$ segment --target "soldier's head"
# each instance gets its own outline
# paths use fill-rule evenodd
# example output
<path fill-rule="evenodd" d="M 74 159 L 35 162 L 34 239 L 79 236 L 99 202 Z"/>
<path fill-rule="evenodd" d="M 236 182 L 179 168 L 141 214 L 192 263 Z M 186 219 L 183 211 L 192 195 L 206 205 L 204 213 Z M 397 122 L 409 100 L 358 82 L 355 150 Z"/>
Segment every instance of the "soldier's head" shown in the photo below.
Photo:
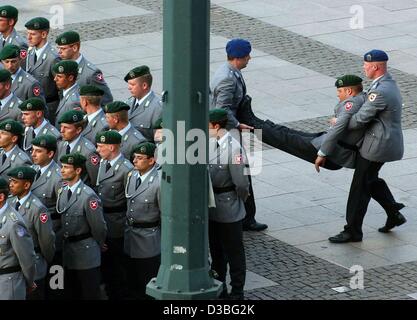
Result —
<path fill-rule="evenodd" d="M 228 114 L 226 110 L 224 109 L 214 109 L 209 111 L 209 136 L 212 137 L 216 137 L 223 134 L 221 133 L 226 130 L 226 125 L 228 121 Z"/>
<path fill-rule="evenodd" d="M 362 78 L 359 77 L 355 75 L 345 75 L 336 79 L 335 85 L 337 89 L 337 95 L 339 99 L 339 101 L 343 101 L 347 99 L 349 97 L 354 96 L 360 93 L 363 89 L 362 82 Z"/>
<path fill-rule="evenodd" d="M 9 185 L 8 183 L 4 178 L 0 177 L 0 209 L 6 203 L 9 193 Z"/>
<path fill-rule="evenodd" d="M 10 193 L 14 196 L 20 198 L 26 195 L 30 190 L 32 184 L 36 175 L 36 170 L 28 166 L 18 166 L 8 171 L 7 174 L 9 177 L 9 185 Z"/>
<path fill-rule="evenodd" d="M 27 37 L 28 43 L 30 47 L 42 47 L 47 41 L 50 25 L 49 20 L 43 17 L 36 17 L 26 22 L 25 26 L 27 30 Z"/>
<path fill-rule="evenodd" d="M 76 61 L 70 60 L 65 60 L 57 63 L 53 66 L 54 80 L 58 89 L 63 90 L 68 89 L 74 85 L 77 79 L 78 71 L 78 65 Z"/>
<path fill-rule="evenodd" d="M 148 94 L 151 89 L 153 79 L 148 66 L 144 65 L 130 70 L 128 74 L 123 78 L 128 84 L 128 89 L 133 97 L 139 99 L 143 98 L 147 94 Z"/>
<path fill-rule="evenodd" d="M 129 121 L 128 114 L 128 110 L 131 108 L 126 103 L 119 101 L 114 101 L 104 106 L 103 110 L 104 110 L 106 118 L 106 120 L 110 129 L 119 130 L 120 130 L 127 126 L 127 125 Z"/>
<path fill-rule="evenodd" d="M 155 156 L 156 144 L 149 142 L 142 142 L 133 148 L 132 153 L 133 163 L 135 168 L 142 174 L 143 174 L 150 170 L 154 166 L 156 161 Z"/>
<path fill-rule="evenodd" d="M 246 67 L 248 63 L 251 58 L 250 54 L 251 50 L 251 45 L 249 41 L 244 39 L 237 39 L 239 38 L 230 40 L 227 44 L 226 47 L 227 58 L 230 64 L 231 64 L 236 68 L 240 70 Z"/>
<path fill-rule="evenodd" d="M 3 99 L 9 96 L 11 92 L 11 74 L 8 70 L 2 69 L 0 69 L 0 99 Z"/>
<path fill-rule="evenodd" d="M 22 121 L 26 127 L 32 127 L 36 128 L 40 126 L 44 119 L 44 113 L 46 109 L 46 106 L 43 100 L 39 98 L 31 98 L 26 100 L 19 105 L 19 109 L 21 110 L 22 114 Z"/>
<path fill-rule="evenodd" d="M 19 70 L 21 61 L 21 55 L 25 55 L 25 50 L 16 45 L 9 44 L 4 47 L 0 52 L 0 59 L 5 69 L 9 71 L 12 74 L 14 74 Z"/>
<path fill-rule="evenodd" d="M 70 142 L 74 140 L 79 137 L 85 126 L 86 122 L 84 118 L 85 114 L 81 111 L 77 110 L 71 110 L 64 113 L 58 121 L 60 125 L 60 130 L 63 140 Z"/>
<path fill-rule="evenodd" d="M 97 146 L 97 151 L 102 159 L 111 160 L 115 158 L 120 152 L 120 145 L 122 140 L 122 136 L 116 131 L 102 131 L 97 134 L 95 139 Z"/>
<path fill-rule="evenodd" d="M 101 100 L 104 94 L 103 90 L 93 85 L 85 85 L 80 87 L 80 103 L 82 110 L 88 114 L 90 114 L 96 112 L 100 107 Z"/>
<path fill-rule="evenodd" d="M 12 148 L 18 144 L 24 133 L 24 129 L 23 125 L 19 122 L 14 120 L 5 120 L 0 123 L 0 148 L 2 148 L 6 151 L 10 151 Z"/>
<path fill-rule="evenodd" d="M 57 148 L 57 139 L 53 135 L 48 134 L 44 135 L 39 135 L 35 137 L 32 141 L 32 149 L 31 154 L 33 163 L 42 167 L 48 165 L 53 159 L 55 155 Z"/>
<path fill-rule="evenodd" d="M 367 78 L 371 79 L 375 79 L 383 75 L 387 72 L 387 65 L 388 57 L 387 53 L 381 50 L 375 49 L 364 54 L 364 60 L 363 69 L 365 74 Z"/>
<path fill-rule="evenodd" d="M 18 20 L 18 12 L 17 8 L 14 7 L 9 5 L 3 5 L 5 6 L 0 6 L 0 32 L 4 35 L 9 35 L 12 31 Z"/>
<path fill-rule="evenodd" d="M 68 31 L 61 34 L 56 38 L 57 50 L 59 55 L 62 60 L 75 60 L 79 57 L 80 53 L 79 54 L 80 48 L 80 36 L 77 32 L 73 31 Z"/>
<path fill-rule="evenodd" d="M 81 154 L 77 152 L 61 156 L 60 160 L 62 164 L 61 171 L 62 179 L 70 184 L 72 184 L 79 180 L 82 174 L 85 169 L 86 158 Z"/>

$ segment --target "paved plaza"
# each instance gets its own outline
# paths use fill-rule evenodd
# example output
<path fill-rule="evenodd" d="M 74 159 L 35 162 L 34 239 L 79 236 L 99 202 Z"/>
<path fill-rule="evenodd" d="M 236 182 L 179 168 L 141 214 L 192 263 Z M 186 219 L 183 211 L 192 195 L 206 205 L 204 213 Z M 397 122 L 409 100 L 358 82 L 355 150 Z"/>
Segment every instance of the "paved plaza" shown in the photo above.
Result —
<path fill-rule="evenodd" d="M 224 46 L 229 39 L 237 37 L 247 38 L 253 45 L 252 60 L 243 72 L 248 90 L 253 99 L 253 109 L 258 116 L 302 130 L 323 131 L 337 101 L 334 79 L 349 72 L 362 76 L 362 54 L 374 48 L 385 50 L 389 55 L 390 72 L 398 82 L 404 99 L 403 118 L 405 153 L 403 160 L 383 165 L 381 175 L 389 185 L 397 201 L 407 205 L 402 211 L 409 222 L 387 234 L 381 234 L 376 230 L 385 223 L 386 216 L 382 208 L 372 200 L 364 222 L 364 238 L 362 242 L 345 244 L 330 244 L 327 238 L 340 232 L 345 222 L 345 207 L 353 171 L 349 169 L 316 172 L 314 166 L 276 149 L 264 146 L 262 171 L 254 179 L 254 190 L 257 201 L 257 220 L 270 226 L 265 232 L 245 232 L 248 276 L 246 291 L 246 298 L 267 300 L 286 299 L 417 299 L 417 1 L 405 0 L 211 0 L 210 74 L 226 60 Z M 125 100 L 130 96 L 123 78 L 132 67 L 144 64 L 149 66 L 154 76 L 154 91 L 161 93 L 162 89 L 162 0 L 66 0 L 63 5 L 61 0 L 8 0 L 20 10 L 17 31 L 25 31 L 24 22 L 35 16 L 52 17 L 51 8 L 59 3 L 64 9 L 64 29 L 79 31 L 82 38 L 81 52 L 102 70 L 116 100 Z M 349 286 L 354 274 L 350 269 L 354 264 L 363 268 L 364 289 Z M 53 30 L 51 40 L 64 30 Z M 360 22 L 354 21 L 359 12 Z"/>

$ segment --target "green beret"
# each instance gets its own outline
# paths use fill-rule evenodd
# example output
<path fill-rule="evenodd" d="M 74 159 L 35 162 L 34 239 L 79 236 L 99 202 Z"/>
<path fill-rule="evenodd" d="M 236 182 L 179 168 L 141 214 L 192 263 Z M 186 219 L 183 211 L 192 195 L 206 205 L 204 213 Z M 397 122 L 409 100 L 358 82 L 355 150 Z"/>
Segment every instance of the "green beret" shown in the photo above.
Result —
<path fill-rule="evenodd" d="M 0 82 L 5 82 L 11 80 L 11 74 L 8 70 L 4 69 L 0 69 Z"/>
<path fill-rule="evenodd" d="M 34 97 L 36 98 L 31 98 L 24 101 L 18 106 L 21 111 L 45 111 L 46 107 L 44 102 L 42 99 L 38 98 Z"/>
<path fill-rule="evenodd" d="M 355 75 L 345 75 L 336 79 L 335 86 L 338 88 L 345 87 L 358 85 L 362 83 L 362 78 L 359 77 Z"/>
<path fill-rule="evenodd" d="M 150 74 L 150 70 L 148 66 L 144 65 L 135 68 L 130 71 L 129 72 L 124 78 L 125 81 L 127 82 L 127 81 L 132 79 L 137 78 L 144 75 Z"/>
<path fill-rule="evenodd" d="M 0 190 L 9 189 L 9 185 L 7 181 L 3 178 L 0 177 Z"/>
<path fill-rule="evenodd" d="M 85 85 L 80 87 L 80 91 L 79 92 L 80 96 L 102 96 L 104 95 L 104 91 L 101 89 L 93 85 Z"/>
<path fill-rule="evenodd" d="M 64 155 L 59 159 L 63 164 L 68 164 L 73 165 L 77 167 L 80 167 L 84 165 L 86 161 L 86 157 L 81 154 L 82 153 L 76 152 L 74 153 L 72 153 Z"/>
<path fill-rule="evenodd" d="M 20 166 L 12 169 L 7 172 L 7 175 L 13 178 L 21 180 L 28 180 L 33 181 L 36 175 L 37 171 L 32 168 L 28 166 Z"/>
<path fill-rule="evenodd" d="M 5 120 L 0 123 L 0 130 L 9 132 L 13 134 L 14 135 L 23 135 L 24 131 L 24 129 L 23 125 L 19 122 L 14 120 L 8 119 L 9 120 Z"/>
<path fill-rule="evenodd" d="M 162 117 L 157 120 L 155 122 L 152 127 L 154 129 L 161 129 L 163 128 L 163 124 Z"/>
<path fill-rule="evenodd" d="M 21 51 L 19 46 L 11 44 L 7 44 L 0 52 L 0 60 L 12 59 L 15 58 L 20 57 L 20 51 Z"/>
<path fill-rule="evenodd" d="M 137 154 L 143 154 L 152 157 L 154 157 L 155 149 L 156 149 L 156 145 L 153 143 L 145 141 L 135 146 L 132 151 L 132 154 L 136 153 Z"/>
<path fill-rule="evenodd" d="M 56 150 L 57 148 L 57 141 L 56 137 L 50 134 L 43 134 L 36 136 L 32 141 L 32 145 L 35 146 L 44 148 L 48 150 Z"/>
<path fill-rule="evenodd" d="M 209 111 L 209 122 L 217 122 L 227 120 L 228 116 L 228 114 L 226 110 L 221 108 L 217 108 Z"/>
<path fill-rule="evenodd" d="M 78 74 L 78 64 L 76 61 L 72 60 L 62 60 L 54 65 L 53 68 L 53 72 L 57 74 Z"/>
<path fill-rule="evenodd" d="M 11 18 L 16 20 L 18 17 L 18 12 L 17 8 L 14 7 L 9 5 L 3 5 L 5 6 L 0 6 L 0 17 L 7 18 Z"/>
<path fill-rule="evenodd" d="M 51 27 L 50 26 L 49 20 L 43 17 L 35 17 L 27 22 L 25 25 L 26 28 L 30 30 L 47 30 Z"/>
<path fill-rule="evenodd" d="M 70 110 L 63 113 L 58 122 L 59 124 L 63 123 L 72 124 L 80 122 L 84 120 L 84 112 L 83 112 L 79 110 Z"/>
<path fill-rule="evenodd" d="M 96 143 L 109 144 L 120 144 L 122 140 L 122 136 L 116 131 L 111 130 L 107 131 L 104 131 L 97 133 L 96 138 Z"/>
<path fill-rule="evenodd" d="M 74 31 L 68 31 L 61 34 L 57 37 L 55 42 L 56 42 L 57 45 L 67 45 L 75 43 L 80 42 L 80 37 L 78 33 Z"/>
<path fill-rule="evenodd" d="M 130 108 L 130 106 L 125 103 L 121 101 L 114 101 L 104 106 L 104 112 L 107 113 L 114 113 L 125 110 L 129 110 Z"/>

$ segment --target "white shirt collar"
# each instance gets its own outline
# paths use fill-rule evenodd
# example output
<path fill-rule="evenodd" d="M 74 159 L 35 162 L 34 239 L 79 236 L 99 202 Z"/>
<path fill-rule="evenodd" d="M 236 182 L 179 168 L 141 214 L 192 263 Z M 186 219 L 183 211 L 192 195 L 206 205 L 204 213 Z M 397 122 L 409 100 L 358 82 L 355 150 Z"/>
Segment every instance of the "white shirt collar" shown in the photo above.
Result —
<path fill-rule="evenodd" d="M 118 131 L 121 136 L 123 137 L 126 133 L 131 127 L 131 123 L 129 122 L 127 126 L 121 130 L 119 131 Z"/>
<path fill-rule="evenodd" d="M 54 161 L 53 159 L 50 163 L 45 166 L 40 168 L 41 174 L 42 176 L 47 169 L 48 171 L 48 169 L 51 165 L 53 161 L 54 163 Z"/>
<path fill-rule="evenodd" d="M 5 212 L 8 207 L 8 203 L 6 201 L 4 204 L 0 209 L 0 216 Z M 1 224 L 1 220 L 0 222 Z"/>
<path fill-rule="evenodd" d="M 138 175 L 141 179 L 141 183 L 142 181 L 143 183 L 150 174 L 155 166 L 155 165 L 147 171 L 144 175 L 140 175 L 139 171 L 138 170 Z"/>
<path fill-rule="evenodd" d="M 77 84 L 78 83 L 74 83 L 70 88 L 66 89 L 63 90 L 63 96 L 66 97 L 67 93 L 74 88 Z"/>
<path fill-rule="evenodd" d="M 100 112 L 101 114 L 101 110 L 100 108 L 95 112 L 87 115 L 87 116 L 89 123 L 93 121 Z"/>
<path fill-rule="evenodd" d="M 10 101 L 8 100 L 11 100 L 13 96 L 11 92 L 8 96 L 0 100 L 1 102 L 1 109 L 3 109 L 5 105 Z"/>
<path fill-rule="evenodd" d="M 144 100 L 148 98 L 148 97 L 151 93 L 153 91 L 149 91 L 146 95 L 139 100 L 139 102 L 136 98 L 137 103 L 136 101 L 137 106 L 138 105 L 142 104 Z"/>
<path fill-rule="evenodd" d="M 22 69 L 20 66 L 19 68 L 16 72 L 16 73 L 11 75 L 12 81 L 13 83 L 14 81 L 22 70 Z"/>
<path fill-rule="evenodd" d="M 45 49 L 48 45 L 50 43 L 46 42 L 44 46 L 38 49 L 39 48 L 34 47 L 35 52 L 37 56 L 37 60 L 39 60 L 42 54 L 45 50 Z"/>
<path fill-rule="evenodd" d="M 83 59 L 83 55 L 81 53 L 80 55 L 75 61 L 78 63 L 76 64 L 80 64 L 81 60 Z"/>
<path fill-rule="evenodd" d="M 68 188 L 71 190 L 72 194 L 73 194 L 75 193 L 77 188 L 81 182 L 81 179 L 80 179 L 72 186 Z"/>
<path fill-rule="evenodd" d="M 384 75 L 386 74 L 382 75 L 377 78 L 373 80 L 371 86 L 373 85 L 384 76 L 386 76 Z"/>
<path fill-rule="evenodd" d="M 38 134 L 47 123 L 48 123 L 46 119 L 44 118 L 43 122 L 36 128 L 34 128 L 35 135 L 39 135 Z"/>
<path fill-rule="evenodd" d="M 21 199 L 17 199 L 19 202 L 21 207 L 30 196 L 31 194 L 31 192 L 30 192 L 22 198 Z"/>
<path fill-rule="evenodd" d="M 5 153 L 7 157 L 8 158 L 12 152 L 16 149 L 17 145 L 15 145 L 12 149 L 7 152 L 5 152 Z"/>
<path fill-rule="evenodd" d="M 113 167 L 115 163 L 119 160 L 122 154 L 120 152 L 118 156 L 117 156 L 113 159 L 109 161 L 111 166 Z"/>
<path fill-rule="evenodd" d="M 229 133 L 227 132 L 219 139 L 217 140 L 219 141 L 217 141 L 220 146 L 223 144 L 229 135 Z"/>
<path fill-rule="evenodd" d="M 76 145 L 81 138 L 81 135 L 78 136 L 78 137 L 71 142 L 69 143 L 70 147 L 70 151 L 73 152 L 75 152 L 74 149 Z M 67 142 L 68 144 L 68 141 Z"/>

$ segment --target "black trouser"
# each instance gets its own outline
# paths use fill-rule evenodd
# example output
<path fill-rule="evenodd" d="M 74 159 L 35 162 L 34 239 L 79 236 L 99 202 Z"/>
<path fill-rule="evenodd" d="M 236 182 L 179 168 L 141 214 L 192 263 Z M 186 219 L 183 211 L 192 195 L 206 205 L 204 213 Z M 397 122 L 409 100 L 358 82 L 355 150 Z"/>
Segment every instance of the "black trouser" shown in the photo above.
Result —
<path fill-rule="evenodd" d="M 107 251 L 102 253 L 102 262 L 101 269 L 104 283 L 105 283 L 106 292 L 109 300 L 118 300 L 125 299 L 127 294 L 126 283 L 126 264 L 125 257 L 123 253 L 124 241 L 124 237 L 120 238 L 107 238 L 106 243 L 108 247 Z"/>
<path fill-rule="evenodd" d="M 64 274 L 64 284 L 65 298 L 68 300 L 101 300 L 100 283 L 100 267 L 83 270 L 65 269 Z"/>
<path fill-rule="evenodd" d="M 243 241 L 242 221 L 230 223 L 222 223 L 209 220 L 209 242 L 212 261 L 211 269 L 215 271 L 218 275 L 217 280 L 224 282 L 226 281 L 227 263 L 229 263 L 230 277 L 231 278 L 232 294 L 243 294 L 246 275 L 246 262 Z"/>
<path fill-rule="evenodd" d="M 127 267 L 129 299 L 140 300 L 148 299 L 152 299 L 151 297 L 146 295 L 146 286 L 152 278 L 156 277 L 159 269 L 162 256 L 158 255 L 153 257 L 147 258 L 134 258 L 126 257 L 128 262 Z"/>
<path fill-rule="evenodd" d="M 256 206 L 252 183 L 251 175 L 248 175 L 249 183 L 249 195 L 244 203 L 246 214 L 243 223 L 245 226 L 249 226 L 251 224 L 256 222 L 255 218 L 256 210 Z"/>
<path fill-rule="evenodd" d="M 355 169 L 351 185 L 347 204 L 346 215 L 347 225 L 343 228 L 354 237 L 363 237 L 362 228 L 363 220 L 367 210 L 371 197 L 379 203 L 385 210 L 388 216 L 391 217 L 397 212 L 396 205 L 398 205 L 384 180 L 378 177 L 379 171 L 384 163 L 370 161 L 364 158 L 358 153 L 356 160 L 356 169 Z"/>
<path fill-rule="evenodd" d="M 44 300 L 45 298 L 46 289 L 45 286 L 46 282 L 46 278 L 42 278 L 42 279 L 35 280 L 35 281 L 37 288 L 33 291 L 27 295 L 27 300 Z"/>
<path fill-rule="evenodd" d="M 48 266 L 48 270 L 46 278 L 46 300 L 63 300 L 65 299 L 64 290 L 62 289 L 52 289 L 50 285 L 50 280 L 54 275 L 49 272 L 51 267 L 51 266 L 56 265 L 63 267 L 62 256 L 62 251 L 56 251 L 54 257 L 52 261 Z M 65 282 L 64 284 L 64 289 L 65 287 Z"/>

